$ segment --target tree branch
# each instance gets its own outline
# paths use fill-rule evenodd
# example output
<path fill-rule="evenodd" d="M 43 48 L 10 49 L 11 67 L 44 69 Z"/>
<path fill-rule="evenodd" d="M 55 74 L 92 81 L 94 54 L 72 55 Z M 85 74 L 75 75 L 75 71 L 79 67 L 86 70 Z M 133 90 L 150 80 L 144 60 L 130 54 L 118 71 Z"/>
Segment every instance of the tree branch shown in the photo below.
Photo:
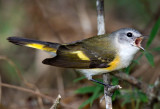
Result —
<path fill-rule="evenodd" d="M 98 35 L 106 34 L 105 33 L 105 27 L 104 14 L 104 0 L 97 0 L 96 4 L 97 6 L 97 29 Z"/>
<path fill-rule="evenodd" d="M 119 73 L 112 72 L 112 76 L 113 75 L 125 81 L 134 86 L 138 88 L 144 93 L 146 94 L 149 100 L 147 105 L 146 108 L 148 109 L 152 109 L 153 107 L 153 105 L 155 101 L 159 101 L 160 103 L 160 78 L 159 76 L 152 87 L 146 83 L 133 77 L 134 76 L 131 76 L 123 72 L 119 72 Z"/>
<path fill-rule="evenodd" d="M 17 86 L 4 83 L 0 83 L 0 86 L 14 89 L 19 90 L 21 91 L 30 93 L 44 98 L 52 102 L 53 101 L 55 100 L 51 97 L 49 96 L 48 96 L 36 91 L 34 91 L 30 89 L 25 88 Z"/>
<path fill-rule="evenodd" d="M 123 72 L 117 72 L 119 73 L 115 72 L 117 73 L 113 72 L 112 71 L 112 75 L 116 76 L 116 77 L 120 78 L 125 81 L 126 81 L 131 84 L 137 87 L 138 88 L 142 89 L 142 90 L 145 94 L 147 91 L 148 86 L 149 88 L 148 84 L 147 84 L 142 81 L 138 80 L 132 76 L 129 75 Z"/>
<path fill-rule="evenodd" d="M 50 109 L 57 109 L 58 104 L 59 104 L 61 99 L 61 95 L 59 94 L 54 102 L 54 103 L 51 107 Z"/>
<path fill-rule="evenodd" d="M 105 28 L 104 13 L 104 0 L 97 0 L 96 4 L 97 6 L 97 25 L 98 35 L 106 34 L 105 33 Z M 105 98 L 104 96 L 106 103 L 106 109 L 112 109 L 112 100 L 111 96 L 114 90 L 122 88 L 118 85 L 115 86 L 112 86 L 108 88 L 108 86 L 104 86 L 104 94 Z M 110 74 L 106 73 L 108 74 L 103 74 L 103 80 L 105 84 L 109 85 L 111 84 L 110 79 Z"/>
<path fill-rule="evenodd" d="M 96 4 L 97 6 L 97 31 L 98 33 L 96 34 L 100 35 L 105 34 L 105 29 L 104 14 L 104 0 L 97 0 Z M 108 87 L 106 86 L 104 86 L 104 93 L 106 104 L 106 109 L 112 109 L 112 100 L 110 95 L 111 95 L 109 91 L 108 92 Z M 108 74 L 103 74 L 103 80 L 105 84 L 110 84 L 110 75 Z"/>
<path fill-rule="evenodd" d="M 3 87 L 10 88 L 25 92 L 30 93 L 34 95 L 36 95 L 43 98 L 47 99 L 49 101 L 53 102 L 55 99 L 49 96 L 43 94 L 38 91 L 36 91 L 29 89 L 17 86 L 4 83 L 1 82 L 0 85 L 0 87 Z M 73 107 L 64 103 L 65 102 L 61 102 L 61 105 L 66 108 L 73 109 Z M 54 103 L 57 102 L 56 100 Z M 59 96 L 58 96 L 59 98 L 61 97 Z"/>

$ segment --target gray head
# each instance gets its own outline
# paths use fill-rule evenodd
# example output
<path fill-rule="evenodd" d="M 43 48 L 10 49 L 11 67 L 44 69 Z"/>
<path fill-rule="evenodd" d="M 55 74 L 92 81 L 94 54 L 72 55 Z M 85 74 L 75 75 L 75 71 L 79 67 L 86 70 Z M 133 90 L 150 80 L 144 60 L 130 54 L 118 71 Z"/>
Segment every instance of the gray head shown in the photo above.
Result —
<path fill-rule="evenodd" d="M 142 34 L 136 30 L 131 28 L 122 28 L 124 29 L 120 29 L 112 33 L 113 35 L 117 37 L 119 43 L 126 46 L 132 46 L 138 48 L 140 48 L 144 50 L 142 46 L 141 47 L 141 42 L 143 38 Z"/>

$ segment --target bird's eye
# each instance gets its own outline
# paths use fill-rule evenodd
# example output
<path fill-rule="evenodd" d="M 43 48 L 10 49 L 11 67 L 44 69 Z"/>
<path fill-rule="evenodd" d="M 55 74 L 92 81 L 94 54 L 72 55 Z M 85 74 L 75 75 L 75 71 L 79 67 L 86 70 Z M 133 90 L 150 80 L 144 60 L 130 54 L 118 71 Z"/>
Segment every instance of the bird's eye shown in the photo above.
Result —
<path fill-rule="evenodd" d="M 133 36 L 131 32 L 128 32 L 127 35 L 128 37 L 132 37 Z"/>

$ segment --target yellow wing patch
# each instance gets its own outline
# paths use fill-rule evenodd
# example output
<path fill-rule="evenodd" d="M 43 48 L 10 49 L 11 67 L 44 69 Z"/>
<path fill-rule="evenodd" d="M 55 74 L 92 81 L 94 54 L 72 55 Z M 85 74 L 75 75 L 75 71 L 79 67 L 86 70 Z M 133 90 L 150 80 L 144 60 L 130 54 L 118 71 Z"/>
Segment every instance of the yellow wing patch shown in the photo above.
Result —
<path fill-rule="evenodd" d="M 73 54 L 77 54 L 78 57 L 83 60 L 91 60 L 82 52 L 84 51 L 75 51 L 71 53 Z"/>
<path fill-rule="evenodd" d="M 30 43 L 31 44 L 26 44 L 25 46 L 38 49 L 50 52 L 56 52 L 56 49 L 48 47 L 48 46 L 42 44 Z"/>
<path fill-rule="evenodd" d="M 116 56 L 114 60 L 108 64 L 110 66 L 104 69 L 111 71 L 116 69 L 120 62 L 120 57 L 118 56 Z"/>

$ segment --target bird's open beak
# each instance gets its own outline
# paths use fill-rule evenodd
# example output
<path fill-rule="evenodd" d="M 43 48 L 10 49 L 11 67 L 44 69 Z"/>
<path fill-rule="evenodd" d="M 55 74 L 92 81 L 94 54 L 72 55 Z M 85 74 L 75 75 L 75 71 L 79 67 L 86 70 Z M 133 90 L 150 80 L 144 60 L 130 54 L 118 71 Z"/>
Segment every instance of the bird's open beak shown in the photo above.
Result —
<path fill-rule="evenodd" d="M 135 46 L 143 50 L 145 50 L 141 45 L 141 43 L 144 37 L 142 36 L 137 38 L 136 37 L 134 44 Z"/>

